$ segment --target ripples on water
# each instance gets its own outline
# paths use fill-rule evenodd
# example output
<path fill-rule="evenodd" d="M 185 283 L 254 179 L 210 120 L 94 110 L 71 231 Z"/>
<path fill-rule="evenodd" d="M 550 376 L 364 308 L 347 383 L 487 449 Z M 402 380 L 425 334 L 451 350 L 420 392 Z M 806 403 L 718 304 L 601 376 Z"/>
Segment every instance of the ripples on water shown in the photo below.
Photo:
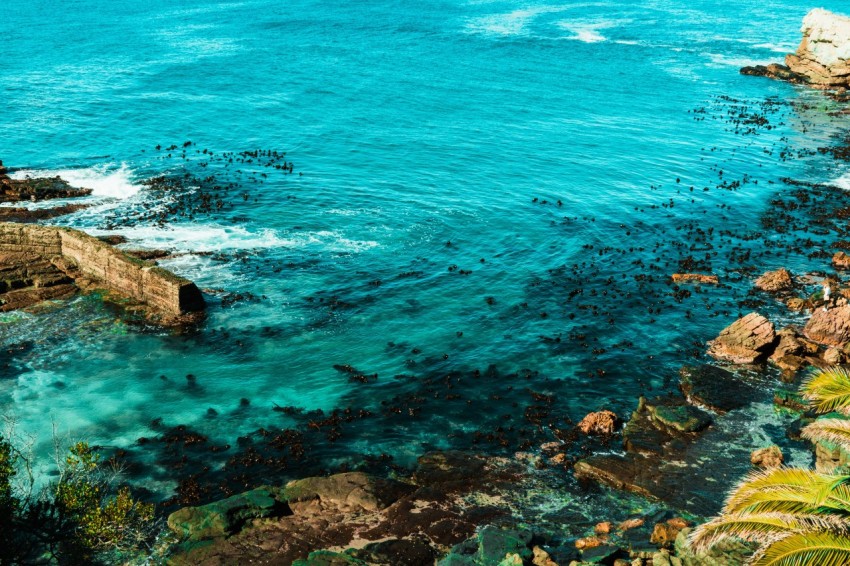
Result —
<path fill-rule="evenodd" d="M 751 277 L 724 259 L 732 243 L 704 266 L 731 284 L 676 302 L 664 280 L 691 253 L 695 229 L 753 231 L 781 176 L 847 184 L 847 172 L 820 157 L 782 161 L 778 148 L 809 149 L 828 143 L 837 126 L 823 111 L 822 95 L 737 74 L 740 65 L 774 60 L 796 44 L 803 9 L 787 0 L 756 7 L 716 1 L 553 4 L 440 2 L 424 6 L 393 2 L 336 6 L 315 2 L 276 3 L 263 0 L 191 4 L 73 2 L 48 10 L 14 0 L 0 28 L 6 40 L 0 48 L 1 156 L 6 163 L 92 187 L 98 206 L 55 221 L 101 234 L 116 226 L 132 245 L 177 251 L 164 265 L 210 289 L 209 319 L 198 332 L 181 335 L 129 326 L 113 310 L 88 297 L 49 313 L 1 315 L 0 333 L 5 359 L 0 405 L 47 453 L 54 425 L 60 435 L 123 448 L 162 432 L 150 423 L 187 424 L 222 445 L 261 427 L 306 426 L 307 418 L 272 411 L 274 406 L 330 411 L 340 406 L 366 409 L 374 415 L 344 426 L 340 440 L 313 439 L 316 464 L 329 467 L 387 453 L 403 466 L 427 449 L 457 446 L 496 451 L 530 447 L 588 411 L 605 407 L 627 416 L 640 393 L 674 391 L 677 369 L 738 314 Z M 237 188 L 221 192 L 222 209 L 138 223 L 139 212 L 165 206 L 176 196 L 152 191 L 141 182 L 161 174 L 202 179 L 209 174 Z M 723 117 L 732 105 L 716 96 L 812 103 L 814 110 L 780 109 L 757 135 L 738 135 Z M 206 154 L 259 148 L 283 150 L 295 165 L 292 176 L 250 164 L 210 160 Z M 758 268 L 816 269 L 822 262 L 791 254 L 752 260 Z M 174 485 L 139 447 L 140 478 L 165 495 Z M 534 424 L 535 393 L 554 396 L 544 418 Z M 350 365 L 369 377 L 364 384 L 333 365 Z M 738 191 L 717 189 L 720 182 L 747 178 Z M 757 426 L 754 443 L 773 433 Z"/>

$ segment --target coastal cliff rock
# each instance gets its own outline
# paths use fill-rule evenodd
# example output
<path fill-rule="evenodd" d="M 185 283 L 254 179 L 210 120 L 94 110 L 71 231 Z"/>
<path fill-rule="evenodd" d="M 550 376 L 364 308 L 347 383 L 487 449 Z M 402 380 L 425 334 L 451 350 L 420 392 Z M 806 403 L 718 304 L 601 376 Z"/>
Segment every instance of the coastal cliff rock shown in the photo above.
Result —
<path fill-rule="evenodd" d="M 823 9 L 813 9 L 804 18 L 801 30 L 803 38 L 795 54 L 786 55 L 786 64 L 791 71 L 807 78 L 809 84 L 828 87 L 845 87 L 850 85 L 850 36 L 850 18 L 832 13 Z"/>
<path fill-rule="evenodd" d="M 845 88 L 850 86 L 850 17 L 839 15 L 820 8 L 811 10 L 804 18 L 801 29 L 803 38 L 795 53 L 786 55 L 785 65 L 777 64 L 751 66 L 743 67 L 740 72 L 745 75 L 761 76 L 821 88 Z"/>
<path fill-rule="evenodd" d="M 755 281 L 754 286 L 760 290 L 772 293 L 776 293 L 789 290 L 793 287 L 793 283 L 790 272 L 786 268 L 781 268 L 777 270 L 765 273 Z"/>
<path fill-rule="evenodd" d="M 845 304 L 824 310 L 820 308 L 814 310 L 811 317 L 803 329 L 804 336 L 812 341 L 831 346 L 841 346 L 850 340 L 850 305 Z"/>
<path fill-rule="evenodd" d="M 65 228 L 9 223 L 0 224 L 0 310 L 11 310 L 26 307 L 46 299 L 67 297 L 73 294 L 74 288 L 69 286 L 72 280 L 83 289 L 100 289 L 137 302 L 149 320 L 166 325 L 190 322 L 200 316 L 205 307 L 204 299 L 195 284 L 149 262 L 132 257 L 104 242 L 77 230 Z"/>
<path fill-rule="evenodd" d="M 709 355 L 736 364 L 751 364 L 768 355 L 776 337 L 774 326 L 768 319 L 757 313 L 753 312 L 736 321 L 722 331 L 717 338 L 709 343 Z"/>

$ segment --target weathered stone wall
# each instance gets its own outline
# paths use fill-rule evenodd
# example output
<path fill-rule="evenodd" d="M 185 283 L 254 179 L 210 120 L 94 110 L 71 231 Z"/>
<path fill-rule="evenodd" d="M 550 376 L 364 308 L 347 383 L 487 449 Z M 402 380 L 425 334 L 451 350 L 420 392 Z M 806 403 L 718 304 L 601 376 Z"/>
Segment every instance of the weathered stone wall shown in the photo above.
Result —
<path fill-rule="evenodd" d="M 62 256 L 73 260 L 80 272 L 103 283 L 105 287 L 155 308 L 172 317 L 204 309 L 204 299 L 194 283 L 147 262 L 131 257 L 110 245 L 81 231 L 66 228 L 8 223 L 0 223 L 0 252 L 30 252 L 49 257 Z"/>

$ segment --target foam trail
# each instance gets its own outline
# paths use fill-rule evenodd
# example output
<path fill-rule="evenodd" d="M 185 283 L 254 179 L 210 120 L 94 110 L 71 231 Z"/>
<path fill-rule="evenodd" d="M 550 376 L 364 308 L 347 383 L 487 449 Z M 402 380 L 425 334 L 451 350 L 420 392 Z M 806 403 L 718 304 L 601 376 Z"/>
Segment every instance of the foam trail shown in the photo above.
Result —
<path fill-rule="evenodd" d="M 850 171 L 841 176 L 831 182 L 831 184 L 842 189 L 850 191 Z"/>
<path fill-rule="evenodd" d="M 142 187 L 133 181 L 133 171 L 123 162 L 117 169 L 114 164 L 104 164 L 82 169 L 34 170 L 22 170 L 14 172 L 11 177 L 15 179 L 23 179 L 27 177 L 50 177 L 59 176 L 70 184 L 75 187 L 92 189 L 92 194 L 98 197 L 124 200 L 136 194 Z"/>

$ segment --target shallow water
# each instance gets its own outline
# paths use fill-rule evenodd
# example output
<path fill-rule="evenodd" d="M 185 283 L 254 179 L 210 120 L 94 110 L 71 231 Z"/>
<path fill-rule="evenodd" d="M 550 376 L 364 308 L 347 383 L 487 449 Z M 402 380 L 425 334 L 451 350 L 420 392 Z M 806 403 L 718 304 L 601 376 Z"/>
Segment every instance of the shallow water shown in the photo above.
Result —
<path fill-rule="evenodd" d="M 337 6 L 320 2 L 75 2 L 47 6 L 12 0 L 1 23 L 0 156 L 17 174 L 58 174 L 93 190 L 94 207 L 53 222 L 129 237 L 130 245 L 177 251 L 164 265 L 208 289 L 209 319 L 195 332 L 180 334 L 130 325 L 113 309 L 88 296 L 43 313 L 0 315 L 0 407 L 23 434 L 33 435 L 47 473 L 53 434 L 123 449 L 162 432 L 152 421 L 190 426 L 231 451 L 196 455 L 216 469 L 236 448 L 237 438 L 263 427 L 309 427 L 309 411 L 349 407 L 372 412 L 346 425 L 335 443 L 319 433 L 310 438 L 313 467 L 333 468 L 386 454 L 403 466 L 428 449 L 457 447 L 510 452 L 552 438 L 552 430 L 601 407 L 628 416 L 640 394 L 674 391 L 678 367 L 702 353 L 704 343 L 743 312 L 751 274 L 729 258 L 730 249 L 759 246 L 739 238 L 715 243 L 717 256 L 694 240 L 698 231 L 757 232 L 769 199 L 785 190 L 782 177 L 848 185 L 846 167 L 819 154 L 783 160 L 782 147 L 795 152 L 825 145 L 842 126 L 822 94 L 737 73 L 741 65 L 774 61 L 796 45 L 804 9 L 789 0 L 754 5 L 714 0 L 568 3 L 480 2 L 370 2 Z M 689 255 L 729 284 L 676 301 L 666 279 Z M 169 495 L 175 481 L 156 450 L 135 446 L 134 478 L 159 498 Z M 744 262 L 756 268 L 824 269 L 824 260 L 782 250 Z M 728 112 L 742 104 L 721 97 L 743 100 L 752 112 L 771 96 L 770 128 L 735 127 Z M 770 419 L 740 419 L 742 450 L 784 434 Z M 259 148 L 286 152 L 293 174 L 266 165 L 267 158 L 226 154 Z M 555 396 L 540 423 L 526 417 L 528 407 L 539 403 L 529 391 Z M 143 182 L 158 175 L 190 179 L 175 190 L 157 190 Z M 366 377 L 363 384 L 333 365 L 350 365 Z M 207 209 L 197 203 L 205 191 L 222 202 Z M 303 408 L 305 417 L 273 411 L 275 405 Z M 299 475 L 307 464 L 272 473 Z M 788 318 L 769 302 L 763 311 Z"/>

